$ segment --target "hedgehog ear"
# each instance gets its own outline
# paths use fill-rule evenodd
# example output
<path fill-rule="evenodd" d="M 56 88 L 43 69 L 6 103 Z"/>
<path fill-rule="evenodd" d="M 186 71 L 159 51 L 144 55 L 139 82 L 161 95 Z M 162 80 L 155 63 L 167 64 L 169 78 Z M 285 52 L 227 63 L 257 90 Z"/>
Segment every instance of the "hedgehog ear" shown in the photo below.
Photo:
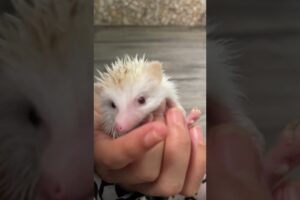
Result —
<path fill-rule="evenodd" d="M 162 80 L 163 76 L 162 63 L 157 61 L 153 61 L 148 64 L 147 72 L 150 77 L 157 81 L 158 85 Z"/>

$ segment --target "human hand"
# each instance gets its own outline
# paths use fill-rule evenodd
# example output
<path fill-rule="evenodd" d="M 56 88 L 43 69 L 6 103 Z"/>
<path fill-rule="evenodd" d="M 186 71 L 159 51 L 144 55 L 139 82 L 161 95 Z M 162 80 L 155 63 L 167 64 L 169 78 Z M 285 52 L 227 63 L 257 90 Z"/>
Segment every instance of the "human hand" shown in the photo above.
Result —
<path fill-rule="evenodd" d="M 128 189 L 151 195 L 167 196 L 179 193 L 189 195 L 194 194 L 198 189 L 204 173 L 205 167 L 205 147 L 202 136 L 201 130 L 198 126 L 188 130 L 185 123 L 183 115 L 177 108 L 174 115 L 171 110 L 167 116 L 168 127 L 164 126 L 162 116 L 164 116 L 158 113 L 164 112 L 166 105 L 161 105 L 159 112 L 155 112 L 154 121 L 147 124 L 121 137 L 114 140 L 100 131 L 95 131 L 95 147 L 94 151 L 95 157 L 96 171 L 100 177 L 108 182 L 117 183 Z M 163 142 L 152 143 L 152 149 L 149 145 L 147 148 L 139 147 L 143 144 L 141 138 L 147 135 L 150 129 L 157 131 L 162 141 L 168 131 L 168 136 L 165 147 Z M 171 122 L 172 115 L 182 121 Z M 95 120 L 99 111 L 97 105 L 95 105 Z M 114 152 L 107 152 L 107 149 L 114 149 Z M 169 184 L 174 182 L 174 186 Z M 164 161 L 161 160 L 164 155 Z M 134 156 L 132 152 L 135 152 Z"/>
<path fill-rule="evenodd" d="M 94 156 L 96 173 L 104 180 L 108 182 L 122 184 L 140 184 L 146 182 L 153 181 L 158 176 L 160 171 L 161 161 L 163 154 L 163 142 L 166 137 L 167 129 L 164 123 L 163 114 L 160 113 L 165 111 L 165 104 L 161 105 L 153 117 L 152 122 L 140 127 L 121 137 L 114 139 L 107 135 L 101 131 L 101 126 L 99 123 L 101 120 L 101 111 L 98 103 L 99 99 L 94 94 L 94 103 L 95 101 L 94 110 Z"/>
<path fill-rule="evenodd" d="M 278 186 L 276 190 L 272 190 L 272 185 L 277 183 L 272 175 L 265 172 L 265 168 L 262 156 L 251 138 L 249 133 L 244 129 L 238 127 L 233 124 L 222 124 L 210 129 L 208 136 L 209 153 L 208 162 L 209 173 L 208 180 L 208 185 L 209 189 L 207 195 L 209 199 L 236 200 L 244 199 L 243 200 L 253 199 L 260 200 L 292 200 L 300 198 L 299 181 L 295 180 L 282 182 Z M 289 155 L 295 158 L 295 151 L 290 151 Z M 277 146 L 269 152 L 279 151 Z M 274 181 L 271 185 L 270 180 Z"/>
<path fill-rule="evenodd" d="M 125 135 L 116 139 L 112 138 L 100 130 L 94 130 L 94 157 L 96 173 L 104 180 L 111 183 L 126 184 L 138 184 L 146 181 L 150 181 L 159 174 L 159 170 L 162 157 L 163 146 L 163 142 L 167 134 L 167 129 L 165 125 L 158 121 L 154 121 L 136 129 Z"/>
<path fill-rule="evenodd" d="M 264 169 L 266 178 L 270 188 L 272 189 L 272 194 L 278 199 L 300 199 L 300 180 L 293 180 L 290 178 L 286 178 L 289 173 L 300 165 L 300 121 L 294 121 L 287 126 L 279 137 L 278 141 L 270 151 L 266 154 L 266 158 L 264 161 Z"/>
<path fill-rule="evenodd" d="M 177 194 L 181 194 L 187 196 L 193 196 L 198 190 L 205 173 L 206 163 L 206 149 L 201 130 L 197 125 L 189 130 L 187 127 L 185 118 L 182 112 L 177 108 L 172 108 L 166 112 L 166 121 L 168 132 L 165 143 L 163 160 L 160 173 L 156 180 L 151 182 L 133 185 L 127 185 L 124 187 L 152 196 L 171 196 Z"/>

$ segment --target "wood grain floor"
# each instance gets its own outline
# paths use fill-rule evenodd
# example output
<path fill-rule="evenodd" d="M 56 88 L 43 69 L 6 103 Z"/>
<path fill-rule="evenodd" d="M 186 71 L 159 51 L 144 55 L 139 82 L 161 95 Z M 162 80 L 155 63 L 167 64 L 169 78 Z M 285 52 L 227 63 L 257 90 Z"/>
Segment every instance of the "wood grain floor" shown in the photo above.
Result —
<path fill-rule="evenodd" d="M 204 29 L 200 28 L 170 27 L 119 27 L 95 26 L 94 49 L 94 57 L 95 69 L 104 70 L 104 64 L 110 64 L 117 57 L 122 57 L 126 54 L 131 55 L 141 55 L 145 54 L 148 59 L 162 61 L 167 74 L 171 76 L 171 80 L 176 84 L 182 105 L 188 111 L 195 107 L 199 107 L 203 112 L 203 116 L 199 122 L 205 133 L 206 125 L 206 33 Z"/>

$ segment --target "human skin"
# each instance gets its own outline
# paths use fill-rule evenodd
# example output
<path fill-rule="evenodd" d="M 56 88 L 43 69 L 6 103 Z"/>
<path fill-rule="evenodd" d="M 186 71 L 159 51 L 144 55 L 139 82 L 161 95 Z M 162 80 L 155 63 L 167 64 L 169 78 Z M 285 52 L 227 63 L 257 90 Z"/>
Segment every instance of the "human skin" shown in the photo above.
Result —
<path fill-rule="evenodd" d="M 99 130 L 95 130 L 94 135 L 94 149 L 95 171 L 103 180 L 121 185 L 126 189 L 143 193 L 148 195 L 159 196 L 171 196 L 179 193 L 185 195 L 190 196 L 197 192 L 205 173 L 206 163 L 206 150 L 202 135 L 201 129 L 197 126 L 188 129 L 182 112 L 177 108 L 169 108 L 165 114 L 156 114 L 153 121 L 146 124 L 117 139 L 113 139 Z M 97 105 L 95 105 L 95 118 L 99 117 L 97 111 Z M 162 105 L 161 111 L 165 110 L 165 105 Z"/>
<path fill-rule="evenodd" d="M 208 130 L 208 178 L 208 191 L 207 195 L 208 199 L 237 200 L 250 200 L 254 199 L 259 200 L 293 200 L 300 199 L 300 180 L 287 180 L 278 184 L 278 181 L 293 168 L 299 165 L 299 156 L 300 150 L 295 148 L 296 144 L 300 145 L 299 138 L 299 134 L 289 134 L 299 139 L 294 139 L 294 143 L 290 148 L 286 148 L 287 137 L 285 133 L 279 141 L 266 155 L 266 157 L 262 157 L 246 130 L 236 126 L 235 124 L 221 124 Z M 278 168 L 285 164 L 289 164 L 289 170 L 278 172 Z M 295 162 L 285 163 L 290 159 Z M 276 189 L 273 185 L 277 185 Z"/>

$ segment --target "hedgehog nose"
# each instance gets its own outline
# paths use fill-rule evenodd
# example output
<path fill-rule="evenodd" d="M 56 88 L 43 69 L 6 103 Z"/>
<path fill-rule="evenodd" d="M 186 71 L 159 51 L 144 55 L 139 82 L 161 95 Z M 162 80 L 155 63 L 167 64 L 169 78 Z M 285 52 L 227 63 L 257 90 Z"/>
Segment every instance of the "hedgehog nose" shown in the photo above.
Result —
<path fill-rule="evenodd" d="M 115 126 L 115 130 L 119 132 L 122 132 L 123 128 L 121 125 L 117 124 Z"/>

